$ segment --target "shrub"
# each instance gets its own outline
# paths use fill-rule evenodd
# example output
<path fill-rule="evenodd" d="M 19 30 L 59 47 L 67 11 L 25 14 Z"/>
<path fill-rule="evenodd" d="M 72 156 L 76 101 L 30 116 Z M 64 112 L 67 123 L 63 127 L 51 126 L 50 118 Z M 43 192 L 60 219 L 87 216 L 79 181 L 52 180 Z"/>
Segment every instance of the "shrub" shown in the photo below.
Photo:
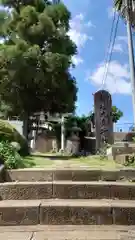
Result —
<path fill-rule="evenodd" d="M 15 169 L 24 167 L 23 166 L 23 159 L 14 147 L 14 146 L 11 145 L 10 142 L 6 141 L 2 141 L 1 143 L 0 141 L 0 159 L 2 159 L 4 163 L 6 168 L 11 169 Z"/>
<path fill-rule="evenodd" d="M 135 162 L 135 153 L 131 154 L 126 156 L 126 160 L 124 164 L 126 166 L 132 166 Z"/>
<path fill-rule="evenodd" d="M 105 160 L 103 159 L 107 158 L 107 150 L 110 146 L 110 144 L 106 143 L 104 143 L 102 147 L 97 153 L 100 157 L 101 160 Z"/>
<path fill-rule="evenodd" d="M 29 149 L 27 140 L 9 123 L 6 121 L 0 119 L 0 141 L 16 142 L 19 143 L 20 147 L 20 148 L 19 152 L 21 156 L 27 156 L 29 153 Z"/>

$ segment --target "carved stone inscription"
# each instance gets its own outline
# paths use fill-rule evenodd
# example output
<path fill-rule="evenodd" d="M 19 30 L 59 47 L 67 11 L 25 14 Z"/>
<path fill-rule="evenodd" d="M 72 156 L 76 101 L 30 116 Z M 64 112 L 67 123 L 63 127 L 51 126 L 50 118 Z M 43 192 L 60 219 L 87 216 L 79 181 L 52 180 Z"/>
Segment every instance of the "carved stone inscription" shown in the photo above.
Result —
<path fill-rule="evenodd" d="M 112 110 L 112 101 L 111 96 L 107 91 L 103 90 L 96 92 L 94 96 L 95 117 L 96 136 L 96 149 L 98 150 L 103 147 L 104 143 L 112 144 L 113 142 L 113 126 L 111 110 Z"/>

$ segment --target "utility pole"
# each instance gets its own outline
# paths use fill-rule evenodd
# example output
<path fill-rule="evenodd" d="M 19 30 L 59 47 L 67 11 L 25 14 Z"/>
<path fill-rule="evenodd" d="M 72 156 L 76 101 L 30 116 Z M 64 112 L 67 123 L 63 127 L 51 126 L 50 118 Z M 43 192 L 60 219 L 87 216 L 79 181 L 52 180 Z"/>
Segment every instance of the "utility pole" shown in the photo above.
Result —
<path fill-rule="evenodd" d="M 132 8 L 133 4 L 132 6 L 133 1 L 131 0 L 125 0 L 126 6 L 126 12 L 127 28 L 128 45 L 129 54 L 129 58 L 130 72 L 131 83 L 132 97 L 133 110 L 133 114 L 134 128 L 135 126 L 135 69 L 134 52 L 133 44 L 132 31 L 132 27 L 131 29 L 132 21 L 132 13 L 133 9 Z"/>

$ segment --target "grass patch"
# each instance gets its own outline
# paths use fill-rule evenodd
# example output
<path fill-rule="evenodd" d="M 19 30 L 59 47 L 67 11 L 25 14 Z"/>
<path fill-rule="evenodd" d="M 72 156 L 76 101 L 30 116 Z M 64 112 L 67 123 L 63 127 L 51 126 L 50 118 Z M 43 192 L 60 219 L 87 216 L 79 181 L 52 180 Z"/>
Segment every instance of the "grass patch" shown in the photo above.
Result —
<path fill-rule="evenodd" d="M 82 157 L 74 159 L 69 160 L 71 166 L 78 166 L 92 168 L 97 169 L 95 168 L 100 169 L 119 169 L 125 167 L 121 164 L 119 164 L 112 160 L 108 160 L 107 158 L 102 159 L 98 156 L 93 156 L 95 155 L 87 157 Z"/>
<path fill-rule="evenodd" d="M 61 155 L 51 154 L 50 153 L 46 154 L 38 153 L 36 153 L 32 155 L 24 158 L 24 164 L 26 168 L 36 167 L 37 168 L 45 168 L 49 167 L 64 168 L 80 168 L 97 169 L 111 169 L 109 170 L 125 168 L 125 166 L 121 164 L 119 164 L 112 160 L 104 159 L 100 159 L 100 157 L 98 156 L 94 156 L 74 158 L 68 157 L 70 158 Z"/>
<path fill-rule="evenodd" d="M 37 168 L 40 167 L 42 168 L 43 166 L 43 168 L 48 166 L 48 167 L 54 164 L 53 163 L 50 159 L 47 159 L 45 158 L 32 155 L 32 156 L 25 157 L 24 160 L 24 164 L 26 168 L 37 167 Z"/>

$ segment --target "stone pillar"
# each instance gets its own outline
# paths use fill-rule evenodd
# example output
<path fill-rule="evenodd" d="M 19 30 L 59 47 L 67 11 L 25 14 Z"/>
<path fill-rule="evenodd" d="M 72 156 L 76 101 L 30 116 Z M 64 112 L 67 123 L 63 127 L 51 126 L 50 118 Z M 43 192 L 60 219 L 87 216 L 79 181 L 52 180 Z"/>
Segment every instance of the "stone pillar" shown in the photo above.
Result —
<path fill-rule="evenodd" d="M 112 113 L 112 101 L 111 96 L 108 92 L 104 90 L 100 90 L 94 94 L 94 99 L 95 115 L 95 119 L 96 137 L 96 150 L 97 150 L 101 149 L 104 145 L 104 143 L 113 144 L 113 130 Z"/>
<path fill-rule="evenodd" d="M 66 150 L 68 154 L 72 154 L 72 156 L 78 156 L 79 154 L 80 139 L 79 138 L 77 135 L 73 134 L 70 138 L 70 139 L 67 140 L 67 145 Z"/>

